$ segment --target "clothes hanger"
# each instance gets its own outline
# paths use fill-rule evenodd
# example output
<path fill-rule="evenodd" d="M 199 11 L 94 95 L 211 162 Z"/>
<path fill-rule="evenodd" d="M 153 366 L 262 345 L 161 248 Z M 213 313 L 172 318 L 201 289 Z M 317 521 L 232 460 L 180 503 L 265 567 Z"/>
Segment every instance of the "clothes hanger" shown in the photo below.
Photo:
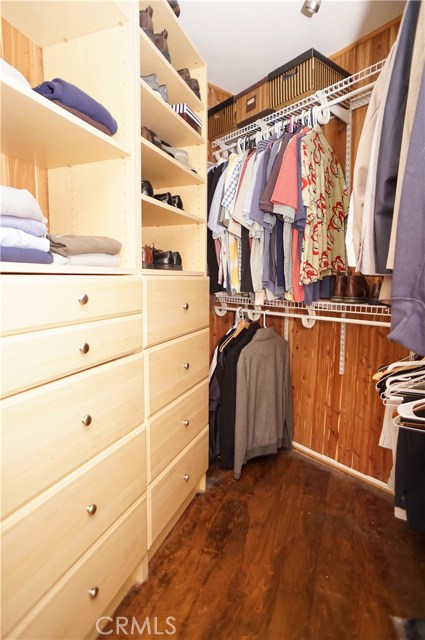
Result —
<path fill-rule="evenodd" d="M 237 320 L 236 330 L 220 345 L 219 350 L 221 352 L 227 347 L 229 343 L 245 329 L 249 327 L 250 323 L 244 314 L 242 307 L 238 307 L 235 316 Z"/>

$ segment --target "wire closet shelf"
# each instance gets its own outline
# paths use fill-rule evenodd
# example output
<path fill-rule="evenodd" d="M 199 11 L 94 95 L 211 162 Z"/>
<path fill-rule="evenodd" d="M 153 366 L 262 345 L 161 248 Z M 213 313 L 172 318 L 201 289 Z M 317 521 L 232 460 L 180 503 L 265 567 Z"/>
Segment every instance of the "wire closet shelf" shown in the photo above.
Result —
<path fill-rule="evenodd" d="M 215 139 L 212 143 L 213 147 L 218 147 L 222 148 L 227 144 L 260 130 L 264 127 L 289 118 L 301 116 L 313 107 L 331 108 L 343 103 L 348 112 L 368 103 L 371 91 L 378 75 L 385 64 L 385 59 L 333 84 L 279 110 L 222 137 Z M 370 82 L 365 82 L 370 78 Z"/>

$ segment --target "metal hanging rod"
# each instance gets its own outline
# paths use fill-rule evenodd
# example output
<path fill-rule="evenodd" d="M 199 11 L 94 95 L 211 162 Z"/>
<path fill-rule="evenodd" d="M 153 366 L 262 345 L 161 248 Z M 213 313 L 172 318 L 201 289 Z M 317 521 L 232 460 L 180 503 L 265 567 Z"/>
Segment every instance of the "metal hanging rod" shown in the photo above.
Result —
<path fill-rule="evenodd" d="M 335 107 L 342 102 L 348 102 L 349 110 L 363 105 L 359 95 L 370 95 L 371 90 L 374 85 L 376 78 L 370 82 L 361 86 L 355 86 L 361 82 L 378 75 L 385 64 L 385 60 L 376 63 L 313 94 L 264 117 L 246 126 L 213 141 L 213 147 L 221 147 L 240 138 L 287 118 L 299 116 L 314 106 L 324 109 Z M 353 104 L 350 102 L 354 97 Z"/>

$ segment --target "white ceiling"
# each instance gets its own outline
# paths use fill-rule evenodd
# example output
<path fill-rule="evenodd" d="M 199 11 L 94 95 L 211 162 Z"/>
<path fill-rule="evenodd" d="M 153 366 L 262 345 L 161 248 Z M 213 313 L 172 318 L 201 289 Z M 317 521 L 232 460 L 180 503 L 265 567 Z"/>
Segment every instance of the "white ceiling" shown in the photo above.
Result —
<path fill-rule="evenodd" d="M 310 19 L 299 12 L 304 0 L 179 0 L 181 11 L 179 19 L 190 38 L 207 64 L 209 82 L 232 93 L 237 94 L 263 78 L 272 71 L 310 48 L 314 48 L 324 55 L 329 56 L 402 13 L 406 0 L 323 0 L 319 12 Z"/>

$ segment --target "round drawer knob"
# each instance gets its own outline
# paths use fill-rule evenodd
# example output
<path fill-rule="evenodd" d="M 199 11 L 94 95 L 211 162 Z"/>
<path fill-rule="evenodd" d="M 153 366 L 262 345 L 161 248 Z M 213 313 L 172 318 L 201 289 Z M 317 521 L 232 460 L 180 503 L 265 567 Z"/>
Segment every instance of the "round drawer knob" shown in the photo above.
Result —
<path fill-rule="evenodd" d="M 188 427 L 190 423 L 191 422 L 187 419 L 183 421 L 183 425 L 186 427 Z"/>
<path fill-rule="evenodd" d="M 90 425 L 92 421 L 92 417 L 90 415 L 86 415 L 81 419 L 82 424 L 86 427 Z"/>
<path fill-rule="evenodd" d="M 89 515 L 92 516 L 96 513 L 97 509 L 97 505 L 95 504 L 91 504 L 87 506 L 86 509 Z"/>
<path fill-rule="evenodd" d="M 183 364 L 183 368 L 187 370 L 188 370 L 190 366 L 189 362 L 186 362 Z"/>
<path fill-rule="evenodd" d="M 79 351 L 83 354 L 87 354 L 90 348 L 88 343 L 83 343 L 83 344 L 79 346 Z"/>
<path fill-rule="evenodd" d="M 89 589 L 88 593 L 91 599 L 95 599 L 98 595 L 99 591 L 99 588 L 97 587 L 91 587 L 93 588 Z"/>
<path fill-rule="evenodd" d="M 189 481 L 190 477 L 190 475 L 189 474 L 185 474 L 183 477 L 185 481 Z"/>
<path fill-rule="evenodd" d="M 87 303 L 89 299 L 88 295 L 85 292 L 78 297 L 78 302 L 82 305 L 88 304 Z"/>
<path fill-rule="evenodd" d="M 189 308 L 189 303 L 184 303 L 182 306 L 183 310 L 188 310 Z"/>

